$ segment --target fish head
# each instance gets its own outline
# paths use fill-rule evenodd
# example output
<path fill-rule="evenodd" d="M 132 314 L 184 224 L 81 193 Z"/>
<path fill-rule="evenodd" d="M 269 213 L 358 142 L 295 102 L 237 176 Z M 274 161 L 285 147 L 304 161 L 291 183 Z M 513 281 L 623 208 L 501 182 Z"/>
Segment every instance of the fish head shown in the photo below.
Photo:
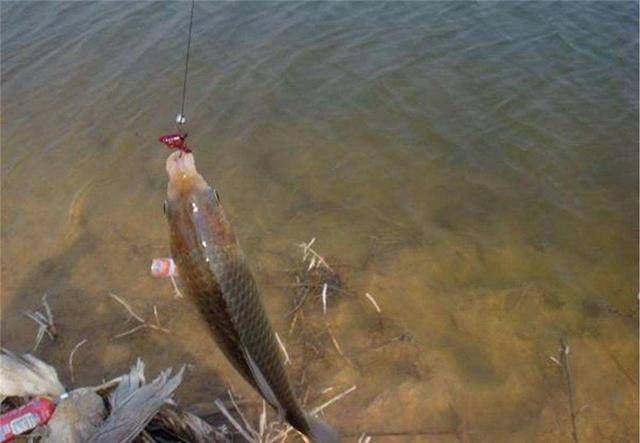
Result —
<path fill-rule="evenodd" d="M 167 190 L 167 199 L 165 203 L 165 214 L 173 228 L 183 227 L 200 231 L 199 235 L 206 235 L 212 245 L 222 245 L 235 242 L 235 237 L 220 202 L 220 197 L 217 191 L 211 188 L 201 175 L 197 172 L 193 154 L 177 151 L 169 155 L 166 162 L 166 168 L 169 178 Z"/>

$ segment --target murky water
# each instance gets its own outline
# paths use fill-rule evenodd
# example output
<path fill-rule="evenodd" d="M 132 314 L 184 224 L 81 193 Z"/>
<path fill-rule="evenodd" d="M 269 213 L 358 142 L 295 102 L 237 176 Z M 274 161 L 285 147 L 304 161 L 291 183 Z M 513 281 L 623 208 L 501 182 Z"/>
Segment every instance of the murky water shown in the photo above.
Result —
<path fill-rule="evenodd" d="M 358 390 L 326 410 L 327 420 L 354 439 L 364 431 L 381 441 L 572 441 L 566 381 L 549 356 L 557 355 L 559 338 L 569 342 L 579 441 L 638 441 L 638 3 L 607 2 L 361 3 L 196 3 L 187 110 L 191 140 L 201 172 L 219 191 L 262 288 L 270 312 L 292 355 L 291 373 L 304 373 L 311 406 L 354 384 Z M 163 208 L 165 154 L 156 137 L 171 131 L 180 96 L 189 3 L 2 3 L 2 345 L 21 352 L 31 348 L 37 329 L 21 312 L 38 307 L 42 293 L 48 293 L 60 333 L 55 343 L 45 339 L 36 353 L 59 367 L 62 378 L 71 385 L 67 362 L 70 350 L 83 338 L 89 340 L 75 354 L 75 384 L 92 384 L 122 372 L 140 355 L 153 373 L 167 366 L 194 364 L 177 397 L 183 405 L 210 401 L 230 384 L 244 397 L 257 398 L 226 364 L 188 301 L 173 298 L 171 285 L 148 275 L 150 259 L 169 254 Z M 325 330 L 318 300 L 290 335 L 291 275 L 284 271 L 301 258 L 296 244 L 316 237 L 315 250 L 341 264 L 351 297 L 329 297 L 327 320 L 344 356 L 323 336 L 318 338 L 322 356 L 307 359 L 308 329 Z M 108 293 L 121 295 L 141 316 L 153 320 L 153 305 L 169 334 L 149 329 L 118 339 L 112 337 L 135 325 Z M 373 294 L 383 313 L 379 316 L 363 294 Z"/>

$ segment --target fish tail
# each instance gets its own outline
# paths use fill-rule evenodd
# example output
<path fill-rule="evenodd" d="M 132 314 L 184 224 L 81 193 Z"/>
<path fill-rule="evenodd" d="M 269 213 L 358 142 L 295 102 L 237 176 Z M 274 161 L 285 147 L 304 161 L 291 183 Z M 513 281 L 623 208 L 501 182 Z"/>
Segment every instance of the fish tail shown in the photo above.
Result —
<path fill-rule="evenodd" d="M 308 435 L 314 443 L 338 443 L 340 440 L 337 431 L 325 422 L 307 413 L 306 418 L 309 429 L 309 433 Z"/>
<path fill-rule="evenodd" d="M 321 420 L 311 415 L 298 410 L 297 413 L 290 413 L 286 414 L 286 418 L 290 425 L 311 439 L 313 443 L 337 443 L 340 441 L 338 433 L 330 426 Z"/>

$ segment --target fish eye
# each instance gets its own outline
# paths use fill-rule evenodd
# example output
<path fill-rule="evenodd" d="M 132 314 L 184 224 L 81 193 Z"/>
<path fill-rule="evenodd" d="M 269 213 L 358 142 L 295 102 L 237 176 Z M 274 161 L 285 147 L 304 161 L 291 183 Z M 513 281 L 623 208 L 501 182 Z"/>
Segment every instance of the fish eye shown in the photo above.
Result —
<path fill-rule="evenodd" d="M 167 212 L 167 208 L 168 204 L 167 200 L 164 200 L 163 203 L 163 212 L 166 216 Z"/>

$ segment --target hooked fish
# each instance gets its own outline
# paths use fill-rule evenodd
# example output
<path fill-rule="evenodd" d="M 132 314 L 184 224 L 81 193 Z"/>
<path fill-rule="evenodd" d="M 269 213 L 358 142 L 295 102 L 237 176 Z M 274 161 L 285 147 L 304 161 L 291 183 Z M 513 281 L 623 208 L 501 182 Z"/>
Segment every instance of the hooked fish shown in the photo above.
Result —
<path fill-rule="evenodd" d="M 200 313 L 211 329 L 220 348 L 235 368 L 290 425 L 318 443 L 339 442 L 337 433 L 328 425 L 303 411 L 296 400 L 284 367 L 283 359 L 275 337 L 275 333 L 262 303 L 258 288 L 229 222 L 222 207 L 218 193 L 212 189 L 197 171 L 192 153 L 177 151 L 168 156 L 166 167 L 169 178 L 165 211 L 169 226 L 171 253 L 180 271 L 179 275 L 190 297 L 196 304 Z"/>

